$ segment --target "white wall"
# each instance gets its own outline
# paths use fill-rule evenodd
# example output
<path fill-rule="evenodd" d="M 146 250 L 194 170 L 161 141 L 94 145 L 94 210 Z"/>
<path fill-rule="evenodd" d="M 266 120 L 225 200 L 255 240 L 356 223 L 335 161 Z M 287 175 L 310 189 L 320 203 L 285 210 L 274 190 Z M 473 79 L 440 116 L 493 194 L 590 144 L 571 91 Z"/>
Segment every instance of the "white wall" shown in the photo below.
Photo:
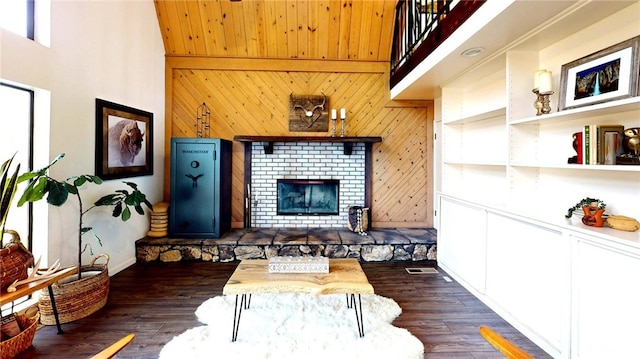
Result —
<path fill-rule="evenodd" d="M 66 157 L 51 170 L 52 177 L 62 179 L 81 174 L 94 174 L 95 148 L 95 99 L 99 98 L 154 113 L 153 131 L 154 175 L 122 179 L 137 183 L 152 204 L 162 200 L 164 151 L 164 49 L 152 0 L 87 1 L 83 0 L 51 0 L 50 48 L 19 37 L 5 30 L 0 30 L 0 79 L 16 83 L 36 89 L 36 101 L 45 105 L 36 109 L 36 147 L 35 167 L 45 166 L 58 153 L 66 153 Z M 84 226 L 93 226 L 96 234 L 104 241 L 102 248 L 89 236 L 84 241 L 92 245 L 94 254 L 107 253 L 111 257 L 109 267 L 111 275 L 135 263 L 135 241 L 144 236 L 148 230 L 148 216 L 135 215 L 126 223 L 110 216 L 110 209 L 100 207 L 86 214 Z M 77 243 L 77 203 L 74 198 L 60 208 L 49 206 L 42 200 L 35 205 L 44 213 L 34 220 L 36 248 L 47 247 L 46 253 L 34 253 L 35 257 L 42 256 L 50 263 L 59 257 L 63 265 L 76 265 Z M 100 186 L 88 185 L 82 190 L 85 207 L 103 195 L 120 188 L 128 188 L 119 180 L 106 181 Z M 93 256 L 85 252 L 83 262 L 88 263 Z"/>

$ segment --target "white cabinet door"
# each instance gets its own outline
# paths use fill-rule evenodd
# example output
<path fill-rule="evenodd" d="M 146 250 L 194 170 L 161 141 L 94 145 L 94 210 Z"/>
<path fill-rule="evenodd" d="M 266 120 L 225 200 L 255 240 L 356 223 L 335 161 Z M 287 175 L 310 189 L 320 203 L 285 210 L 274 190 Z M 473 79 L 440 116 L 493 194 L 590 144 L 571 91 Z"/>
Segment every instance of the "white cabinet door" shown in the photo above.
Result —
<path fill-rule="evenodd" d="M 551 354 L 557 357 L 567 357 L 569 352 L 570 304 L 570 267 L 571 249 L 569 238 L 563 235 L 561 230 L 548 226 L 544 227 L 531 221 L 489 213 L 487 223 L 487 269 L 486 296 L 498 305 L 497 311 L 521 330 L 526 332 L 534 342 Z"/>
<path fill-rule="evenodd" d="M 638 279 L 640 272 L 640 254 L 627 248 L 620 248 L 616 246 L 605 246 L 583 238 L 578 238 L 576 246 L 576 256 L 574 271 L 574 300 L 573 304 L 574 316 L 572 357 L 582 359 L 599 358 L 640 358 L 640 285 Z"/>
<path fill-rule="evenodd" d="M 486 211 L 446 197 L 440 197 L 440 227 L 438 233 L 438 264 L 465 286 L 470 286 L 480 293 L 484 293 L 485 277 L 486 217 Z"/>

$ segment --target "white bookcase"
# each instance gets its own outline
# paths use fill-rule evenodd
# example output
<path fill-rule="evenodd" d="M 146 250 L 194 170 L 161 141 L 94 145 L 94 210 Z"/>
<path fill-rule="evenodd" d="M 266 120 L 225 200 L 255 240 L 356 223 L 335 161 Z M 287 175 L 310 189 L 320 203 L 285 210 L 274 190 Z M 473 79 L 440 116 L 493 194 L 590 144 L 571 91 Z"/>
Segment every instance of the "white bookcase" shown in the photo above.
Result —
<path fill-rule="evenodd" d="M 640 312 L 640 294 L 633 292 L 634 306 L 626 299 L 619 302 L 629 307 L 612 309 L 613 317 L 602 314 L 593 298 L 599 286 L 607 292 L 599 294 L 603 306 L 614 305 L 618 295 L 628 298 L 640 264 L 640 231 L 630 232 L 584 226 L 577 215 L 569 220 L 563 218 L 567 210 L 584 197 L 596 197 L 607 203 L 607 213 L 626 215 L 640 220 L 640 166 L 568 164 L 567 160 L 576 154 L 572 146 L 572 134 L 581 131 L 586 124 L 621 124 L 627 127 L 640 127 L 640 96 L 557 112 L 561 69 L 562 65 L 640 34 L 640 1 L 635 3 L 594 23 L 582 24 L 580 12 L 563 14 L 562 20 L 553 24 L 555 36 L 550 36 L 543 23 L 528 38 L 536 41 L 514 39 L 514 43 L 485 63 L 442 85 L 441 97 L 435 100 L 439 107 L 437 152 L 440 156 L 437 196 L 438 256 L 439 265 L 498 313 L 554 357 L 561 358 L 587 358 L 607 356 L 607 347 L 616 347 L 618 357 L 640 357 L 640 345 L 628 338 L 628 332 L 635 332 Z M 533 105 L 536 96 L 532 93 L 534 72 L 542 68 L 552 71 L 555 94 L 551 96 L 552 113 L 536 117 Z M 597 273 L 608 271 L 616 280 Z M 594 277 L 596 286 L 589 286 L 589 277 Z M 608 268 L 622 269 L 611 274 Z M 592 6 L 607 6 L 605 1 Z M 606 341 L 598 340 L 600 334 Z"/>

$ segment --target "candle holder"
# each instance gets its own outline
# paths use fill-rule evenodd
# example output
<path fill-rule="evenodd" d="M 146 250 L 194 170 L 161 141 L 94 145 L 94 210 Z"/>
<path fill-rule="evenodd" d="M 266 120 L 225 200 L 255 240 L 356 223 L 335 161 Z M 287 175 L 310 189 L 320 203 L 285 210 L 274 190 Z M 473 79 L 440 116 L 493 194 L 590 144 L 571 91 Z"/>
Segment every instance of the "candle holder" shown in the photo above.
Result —
<path fill-rule="evenodd" d="M 341 120 L 341 133 L 340 137 L 345 137 L 345 121 L 346 117 L 342 117 Z"/>
<path fill-rule="evenodd" d="M 196 132 L 196 136 L 200 138 L 209 138 L 210 126 L 210 110 L 203 101 L 202 105 L 198 106 L 196 110 L 196 119 L 195 124 Z"/>
<path fill-rule="evenodd" d="M 332 122 L 332 126 L 331 137 L 336 137 L 336 132 L 337 120 L 336 118 L 332 118 L 331 120 Z"/>
<path fill-rule="evenodd" d="M 539 116 L 545 114 L 551 113 L 550 101 L 549 96 L 554 93 L 553 91 L 542 93 L 536 88 L 531 91 L 536 95 L 536 99 L 534 102 L 534 108 L 537 110 L 536 115 Z"/>

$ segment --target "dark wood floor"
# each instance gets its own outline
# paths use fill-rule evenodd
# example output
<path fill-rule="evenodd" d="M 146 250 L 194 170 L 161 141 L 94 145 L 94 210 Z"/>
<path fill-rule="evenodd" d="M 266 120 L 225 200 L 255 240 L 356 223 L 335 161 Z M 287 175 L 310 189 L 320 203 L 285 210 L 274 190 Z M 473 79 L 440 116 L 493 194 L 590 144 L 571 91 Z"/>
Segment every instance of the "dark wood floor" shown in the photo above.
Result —
<path fill-rule="evenodd" d="M 104 308 L 87 318 L 63 325 L 64 334 L 57 336 L 55 326 L 47 326 L 38 330 L 32 347 L 20 354 L 17 358 L 86 358 L 132 331 L 136 336 L 132 343 L 119 354 L 117 358 L 157 358 L 163 345 L 187 329 L 200 325 L 194 314 L 195 309 L 208 298 L 221 294 L 223 286 L 238 263 L 217 263 L 193 261 L 189 262 L 137 264 L 113 276 L 108 304 Z M 503 358 L 477 334 L 479 325 L 488 325 L 538 358 L 550 357 L 504 321 L 457 283 L 444 281 L 442 269 L 439 274 L 407 274 L 404 268 L 426 266 L 426 262 L 385 262 L 381 263 L 363 263 L 363 267 L 377 294 L 392 298 L 398 302 L 404 311 L 393 324 L 408 329 L 425 344 L 425 358 Z"/>

